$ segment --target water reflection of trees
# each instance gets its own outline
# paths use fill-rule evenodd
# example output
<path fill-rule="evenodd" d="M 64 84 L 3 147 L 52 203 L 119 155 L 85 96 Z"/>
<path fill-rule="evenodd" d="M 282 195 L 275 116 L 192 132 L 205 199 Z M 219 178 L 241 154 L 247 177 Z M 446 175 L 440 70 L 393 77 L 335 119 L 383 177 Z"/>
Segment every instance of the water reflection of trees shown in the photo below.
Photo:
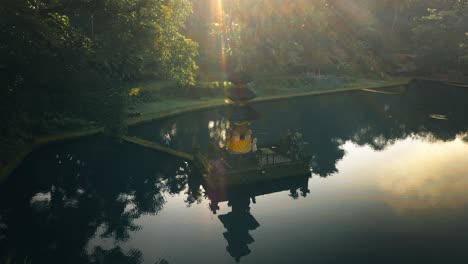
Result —
<path fill-rule="evenodd" d="M 295 101 L 293 107 L 288 101 L 277 103 L 272 107 L 267 103 L 257 106 L 258 111 L 265 117 L 258 121 L 254 129 L 261 130 L 263 126 L 268 128 L 263 139 L 271 143 L 288 129 L 300 129 L 307 143 L 306 151 L 312 155 L 311 166 L 314 174 L 322 176 L 328 176 L 337 172 L 336 163 L 344 157 L 345 153 L 341 146 L 346 142 L 351 142 L 360 146 L 367 145 L 377 151 L 382 150 L 399 140 L 411 137 L 434 141 L 450 141 L 468 132 L 468 106 L 466 102 L 468 98 L 468 93 L 465 89 L 446 87 L 433 87 L 426 85 L 415 85 L 399 95 L 392 95 L 363 92 L 358 92 L 339 95 L 329 95 L 299 100 Z M 447 120 L 438 120 L 431 117 L 432 114 L 441 114 L 447 116 Z M 306 109 L 303 113 L 290 113 L 294 111 L 302 111 Z"/>
<path fill-rule="evenodd" d="M 162 210 L 165 202 L 164 193 L 178 193 L 186 188 L 187 176 L 183 171 L 188 169 L 188 164 L 130 146 L 98 140 L 91 142 L 70 145 L 67 149 L 67 153 L 53 147 L 45 150 L 26 162 L 0 190 L 0 255 L 9 257 L 14 264 L 29 259 L 36 263 L 141 263 L 143 254 L 137 249 L 133 249 L 128 252 L 123 251 L 118 244 L 129 239 L 132 232 L 142 228 L 133 221 L 144 214 L 156 214 Z M 111 249 L 95 248 L 88 252 L 87 243 L 98 233 L 103 238 L 113 238 L 117 245 Z M 96 232 L 101 227 L 103 232 Z"/>
<path fill-rule="evenodd" d="M 346 141 L 362 146 L 367 145 L 378 151 L 383 149 L 399 140 L 411 137 L 417 137 L 426 140 L 436 140 L 449 141 L 455 139 L 457 135 L 467 132 L 467 107 L 468 92 L 464 89 L 437 85 L 424 84 L 415 84 L 405 89 L 403 93 L 394 95 L 365 92 L 358 92 L 328 95 L 307 98 L 255 104 L 253 106 L 262 117 L 252 125 L 252 131 L 258 136 L 258 146 L 274 144 L 289 131 L 300 130 L 308 144 L 305 150 L 314 157 L 311 161 L 313 173 L 325 177 L 337 172 L 336 163 L 346 155 L 341 147 Z M 199 113 L 191 113 L 187 115 L 164 121 L 168 127 L 175 125 L 179 128 L 174 147 L 181 150 L 190 151 L 195 141 L 203 149 L 210 147 L 218 147 L 224 144 L 226 129 L 230 125 L 221 118 L 216 110 Z M 433 113 L 447 116 L 447 120 L 438 120 L 430 117 Z M 151 139 L 142 127 L 135 135 Z M 146 126 L 146 131 L 153 131 Z"/>
<path fill-rule="evenodd" d="M 117 244 L 129 239 L 132 232 L 142 229 L 134 221 L 145 214 L 158 214 L 164 207 L 166 195 L 185 193 L 187 206 L 201 202 L 205 194 L 197 178 L 187 176 L 194 173 L 188 163 L 140 149 L 136 147 L 100 139 L 89 139 L 84 142 L 69 144 L 66 148 L 51 147 L 39 152 L 26 162 L 5 185 L 0 186 L 0 255 L 11 258 L 13 263 L 31 259 L 36 263 L 141 263 L 142 254 L 136 249 L 126 252 Z M 361 92 L 339 96 L 324 96 L 296 101 L 293 107 L 288 101 L 256 106 L 262 117 L 252 128 L 261 136 L 261 144 L 273 143 L 287 130 L 299 129 L 307 142 L 305 151 L 312 155 L 311 162 L 313 173 L 322 176 L 327 176 L 337 172 L 336 163 L 346 155 L 342 147 L 345 142 L 352 142 L 360 146 L 367 145 L 376 150 L 381 150 L 401 139 L 413 137 L 431 141 L 450 141 L 461 135 L 467 142 L 468 120 L 468 92 L 449 88 L 439 89 L 424 86 L 407 90 L 403 95 L 382 95 Z M 230 246 L 228 250 L 235 257 L 243 256 L 248 250 L 248 231 L 256 228 L 253 224 L 223 219 L 228 226 L 227 233 L 242 229 L 244 237 L 229 236 Z M 117 245 L 109 249 L 98 247 L 88 250 L 88 243 L 96 234 L 116 240 Z M 197 118 L 190 118 L 186 120 L 192 129 L 185 132 L 183 120 L 178 123 L 178 138 L 185 139 L 185 133 L 193 137 Z M 306 187 L 290 189 L 290 196 L 295 199 L 310 192 Z M 217 127 L 215 122 L 212 128 L 206 125 L 215 118 L 209 113 L 207 120 L 199 130 L 208 133 Z M 233 219 L 251 216 L 248 210 L 241 210 L 231 215 Z M 447 115 L 447 121 L 431 118 L 432 114 Z M 222 129 L 217 131 L 218 140 L 223 138 Z M 212 200 L 212 209 L 216 210 L 217 202 Z"/>

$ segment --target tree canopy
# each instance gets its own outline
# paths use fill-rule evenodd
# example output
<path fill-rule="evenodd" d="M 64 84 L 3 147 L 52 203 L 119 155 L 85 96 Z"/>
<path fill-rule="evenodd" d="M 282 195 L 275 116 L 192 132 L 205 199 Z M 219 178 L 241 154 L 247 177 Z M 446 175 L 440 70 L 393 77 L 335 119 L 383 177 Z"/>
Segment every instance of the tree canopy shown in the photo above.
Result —
<path fill-rule="evenodd" d="M 339 1 L 335 0 L 142 0 L 4 0 L 0 5 L 0 116 L 4 121 L 1 125 L 2 136 L 17 136 L 19 129 L 39 132 L 51 129 L 50 120 L 61 125 L 66 118 L 75 118 L 103 123 L 112 131 L 120 132 L 124 129 L 117 124 L 126 119 L 126 98 L 133 83 L 149 80 L 172 80 L 182 87 L 192 87 L 213 74 L 217 79 L 227 78 L 229 72 L 241 69 L 253 74 L 298 74 L 323 72 L 336 75 L 381 76 L 388 74 L 446 74 L 453 71 L 468 73 L 468 0 L 386 0 L 382 1 L 360 0 Z"/>
<path fill-rule="evenodd" d="M 0 94 L 2 102 L 1 115 L 6 118 L 18 112 L 33 115 L 32 120 L 42 120 L 47 113 L 71 114 L 93 120 L 112 112 L 110 119 L 119 118 L 119 111 L 113 111 L 121 105 L 122 96 L 126 91 L 123 84 L 138 80 L 150 78 L 175 80 L 182 85 L 193 85 L 195 80 L 197 44 L 181 33 L 185 26 L 187 16 L 191 13 L 191 3 L 187 0 L 160 0 L 156 1 L 142 0 L 77 0 L 73 1 L 57 0 L 50 1 L 36 0 L 4 0 L 0 6 L 0 31 L 2 35 L 0 42 L 0 79 L 2 83 Z M 38 124 L 20 124 L 17 114 L 14 125 L 34 126 Z M 7 131 L 14 126 L 9 122 L 2 131 Z"/>

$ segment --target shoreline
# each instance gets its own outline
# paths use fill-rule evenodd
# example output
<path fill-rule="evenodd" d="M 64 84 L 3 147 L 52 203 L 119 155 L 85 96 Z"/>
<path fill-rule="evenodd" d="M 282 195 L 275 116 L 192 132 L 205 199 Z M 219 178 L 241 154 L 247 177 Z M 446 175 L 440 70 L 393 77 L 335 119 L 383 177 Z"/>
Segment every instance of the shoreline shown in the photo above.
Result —
<path fill-rule="evenodd" d="M 11 173 L 33 152 L 41 148 L 51 144 L 61 143 L 75 139 L 98 135 L 104 133 L 104 128 L 100 127 L 98 128 L 87 128 L 80 130 L 71 131 L 43 136 L 39 137 L 30 144 L 19 151 L 16 157 L 6 162 L 6 165 L 0 167 L 0 183 L 6 180 Z M 189 112 L 212 109 L 226 104 L 223 98 L 214 98 L 207 100 L 197 100 L 182 107 L 173 109 L 168 111 L 155 111 L 138 117 L 128 118 L 127 125 L 130 127 L 162 119 L 171 117 Z M 381 85 L 366 85 L 347 88 L 343 88 L 287 94 L 270 96 L 258 97 L 251 101 L 253 103 L 291 99 L 299 97 L 313 96 L 320 95 L 346 92 L 373 89 L 387 89 L 407 85 L 410 79 L 404 81 L 392 82 Z"/>

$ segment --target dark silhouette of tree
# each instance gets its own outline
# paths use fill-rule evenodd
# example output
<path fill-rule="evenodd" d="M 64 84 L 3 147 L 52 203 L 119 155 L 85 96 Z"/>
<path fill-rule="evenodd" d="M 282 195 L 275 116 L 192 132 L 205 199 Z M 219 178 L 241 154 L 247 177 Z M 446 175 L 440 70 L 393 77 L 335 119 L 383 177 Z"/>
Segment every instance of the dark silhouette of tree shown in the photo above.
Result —
<path fill-rule="evenodd" d="M 169 157 L 145 151 L 134 146 L 101 139 L 92 139 L 87 142 L 71 143 L 65 150 L 52 146 L 37 153 L 39 160 L 32 158 L 30 162 L 26 161 L 8 181 L 0 187 L 0 252 L 2 256 L 11 255 L 13 263 L 27 259 L 39 263 L 140 263 L 143 257 L 137 249 L 125 253 L 118 247 L 108 250 L 96 248 L 91 256 L 85 250 L 88 241 L 95 235 L 112 238 L 117 241 L 127 241 L 134 231 L 140 230 L 141 226 L 135 224 L 134 220 L 145 214 L 156 214 L 162 209 L 165 202 L 162 193 L 169 189 L 167 178 L 174 177 L 182 161 L 174 161 Z M 186 179 L 178 179 L 183 182 L 176 185 L 183 189 Z M 24 184 L 24 177 L 28 177 L 28 184 Z M 54 173 L 43 174 L 46 170 Z"/>

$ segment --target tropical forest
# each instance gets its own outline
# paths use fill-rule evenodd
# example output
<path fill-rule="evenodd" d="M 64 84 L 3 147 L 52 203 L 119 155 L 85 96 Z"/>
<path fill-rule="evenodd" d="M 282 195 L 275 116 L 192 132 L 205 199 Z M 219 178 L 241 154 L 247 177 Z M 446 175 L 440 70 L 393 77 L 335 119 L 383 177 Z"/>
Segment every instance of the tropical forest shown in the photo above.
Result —
<path fill-rule="evenodd" d="M 0 0 L 0 264 L 97 263 L 101 264 L 246 263 L 464 263 L 468 261 L 468 95 L 468 0 Z"/>

